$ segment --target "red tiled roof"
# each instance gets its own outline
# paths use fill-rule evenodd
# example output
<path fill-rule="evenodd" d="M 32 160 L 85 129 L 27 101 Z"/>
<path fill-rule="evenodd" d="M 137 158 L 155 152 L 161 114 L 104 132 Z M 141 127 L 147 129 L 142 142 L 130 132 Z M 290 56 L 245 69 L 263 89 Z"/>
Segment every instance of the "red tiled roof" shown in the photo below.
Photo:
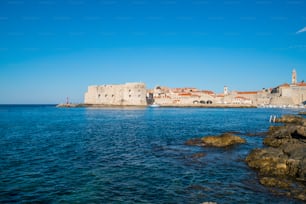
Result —
<path fill-rule="evenodd" d="M 206 94 L 212 95 L 216 93 L 212 92 L 214 91 L 206 90 L 201 91 Z"/>
<path fill-rule="evenodd" d="M 287 83 L 283 83 L 285 84 L 279 85 L 279 87 L 289 87 L 291 86 Z"/>
<path fill-rule="evenodd" d="M 189 93 L 180 93 L 177 95 L 182 96 L 191 96 L 193 94 Z"/>
<path fill-rule="evenodd" d="M 306 86 L 306 83 L 302 82 L 301 82 L 296 85 L 298 86 Z"/>
<path fill-rule="evenodd" d="M 259 92 L 255 91 L 247 91 L 245 92 L 237 92 L 237 94 L 242 94 L 240 95 L 247 94 L 257 94 Z"/>

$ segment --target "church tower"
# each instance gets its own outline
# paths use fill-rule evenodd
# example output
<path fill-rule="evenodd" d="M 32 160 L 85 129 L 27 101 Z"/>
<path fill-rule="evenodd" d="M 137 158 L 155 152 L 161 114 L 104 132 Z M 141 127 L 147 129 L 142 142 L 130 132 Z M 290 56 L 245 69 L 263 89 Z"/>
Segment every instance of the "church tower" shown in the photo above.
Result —
<path fill-rule="evenodd" d="M 224 86 L 224 93 L 222 94 L 227 95 L 228 95 L 228 87 L 226 86 Z"/>
<path fill-rule="evenodd" d="M 297 82 L 297 74 L 295 69 L 293 69 L 292 74 L 292 84 L 296 84 Z"/>

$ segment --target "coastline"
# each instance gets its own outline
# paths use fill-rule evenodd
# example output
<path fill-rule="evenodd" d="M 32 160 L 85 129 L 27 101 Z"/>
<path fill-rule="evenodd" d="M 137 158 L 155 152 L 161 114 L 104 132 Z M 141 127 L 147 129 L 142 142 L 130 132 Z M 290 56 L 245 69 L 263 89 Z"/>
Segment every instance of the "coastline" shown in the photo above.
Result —
<path fill-rule="evenodd" d="M 263 185 L 274 189 L 277 193 L 298 199 L 306 202 L 306 190 L 305 186 L 306 176 L 306 125 L 306 118 L 301 116 L 293 115 L 284 115 L 274 122 L 279 123 L 283 125 L 270 126 L 269 131 L 263 141 L 264 146 L 261 148 L 256 148 L 251 151 L 245 160 L 250 168 L 257 170 L 259 182 Z"/>
<path fill-rule="evenodd" d="M 257 106 L 250 105 L 234 104 L 192 104 L 188 105 L 182 104 L 168 104 L 164 105 L 161 105 L 157 108 L 257 108 Z M 60 104 L 56 105 L 56 107 L 61 108 L 73 108 L 82 107 L 101 108 L 120 107 L 135 107 L 144 108 L 151 107 L 148 105 L 142 105 L 144 106 L 138 105 L 115 105 L 95 104 L 86 104 L 82 103 L 78 104 L 72 104 L 68 103 L 70 104 Z"/>

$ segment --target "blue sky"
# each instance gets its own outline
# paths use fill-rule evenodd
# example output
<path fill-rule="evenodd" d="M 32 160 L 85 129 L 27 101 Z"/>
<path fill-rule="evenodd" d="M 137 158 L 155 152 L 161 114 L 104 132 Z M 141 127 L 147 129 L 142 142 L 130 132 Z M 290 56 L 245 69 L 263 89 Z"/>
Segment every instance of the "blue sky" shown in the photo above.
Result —
<path fill-rule="evenodd" d="M 1 0 L 0 8 L 0 103 L 62 103 L 68 95 L 72 102 L 81 102 L 88 85 L 103 84 L 112 84 L 141 81 L 146 83 L 148 88 L 153 88 L 156 84 L 172 87 L 191 87 L 222 92 L 224 84 L 231 90 L 257 90 L 274 86 L 286 82 L 290 82 L 292 69 L 296 68 L 299 81 L 306 79 L 306 1 L 300 0 L 168 0 L 19 0 Z"/>

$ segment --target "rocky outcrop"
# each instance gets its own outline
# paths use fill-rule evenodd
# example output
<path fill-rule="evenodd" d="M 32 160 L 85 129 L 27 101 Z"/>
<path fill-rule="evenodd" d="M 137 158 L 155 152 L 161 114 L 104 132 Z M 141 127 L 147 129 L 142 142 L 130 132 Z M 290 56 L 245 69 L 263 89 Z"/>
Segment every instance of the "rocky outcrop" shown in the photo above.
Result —
<path fill-rule="evenodd" d="M 305 120 L 303 117 L 294 115 L 285 115 L 280 118 L 276 118 L 275 122 L 286 123 L 298 124 L 302 124 L 306 121 Z"/>
<path fill-rule="evenodd" d="M 204 137 L 202 138 L 202 142 L 208 146 L 221 147 L 225 147 L 230 146 L 236 144 L 242 144 L 246 142 L 245 139 L 242 138 L 238 136 L 232 134 L 226 133 L 218 136 L 210 136 Z"/>
<path fill-rule="evenodd" d="M 286 194 L 302 200 L 306 200 L 306 119 L 298 116 L 287 115 L 275 121 L 285 123 L 283 126 L 274 126 L 270 127 L 267 137 L 264 140 L 264 144 L 268 146 L 268 147 L 261 149 L 255 149 L 247 156 L 246 161 L 250 167 L 258 170 L 261 184 L 271 187 L 276 187 L 286 191 Z"/>
<path fill-rule="evenodd" d="M 191 139 L 189 140 L 184 144 L 189 145 L 203 146 L 222 147 L 227 147 L 236 144 L 240 144 L 245 143 L 245 139 L 242 138 L 238 136 L 229 133 L 225 133 L 217 136 L 208 136 L 201 138 Z"/>

